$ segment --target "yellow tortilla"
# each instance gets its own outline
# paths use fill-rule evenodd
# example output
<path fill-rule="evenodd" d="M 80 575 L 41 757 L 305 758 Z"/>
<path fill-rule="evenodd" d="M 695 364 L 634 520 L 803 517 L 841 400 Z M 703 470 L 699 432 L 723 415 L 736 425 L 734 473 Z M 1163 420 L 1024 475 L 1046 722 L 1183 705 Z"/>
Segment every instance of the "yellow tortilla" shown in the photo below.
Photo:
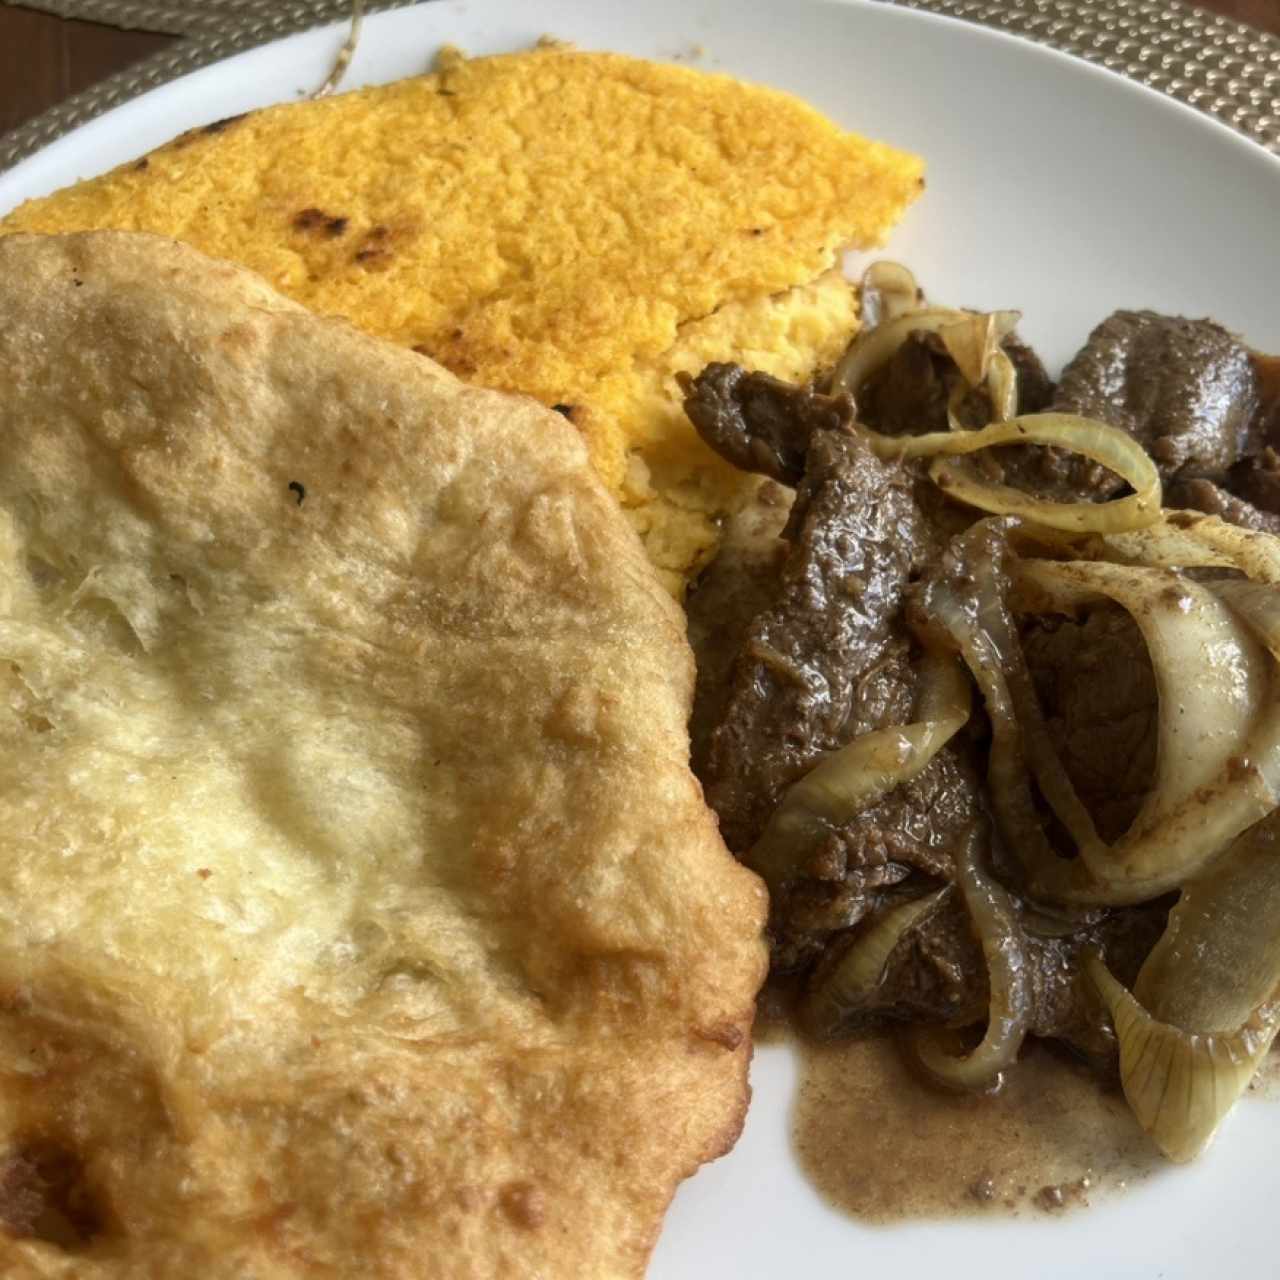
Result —
<path fill-rule="evenodd" d="M 490 58 L 452 60 L 434 75 L 315 101 L 282 105 L 194 131 L 134 164 L 21 207 L 0 225 L 0 231 L 60 231 L 103 227 L 160 232 L 254 269 L 287 295 L 319 312 L 342 315 L 370 333 L 419 349 L 468 380 L 568 407 L 605 482 L 631 509 L 654 558 L 676 581 L 704 557 L 731 485 L 712 463 L 681 422 L 671 370 L 689 364 L 691 352 L 767 365 L 803 376 L 846 341 L 856 318 L 852 292 L 831 270 L 841 247 L 880 244 L 924 183 L 919 159 L 842 130 L 802 100 L 727 76 L 613 55 L 554 48 Z"/>

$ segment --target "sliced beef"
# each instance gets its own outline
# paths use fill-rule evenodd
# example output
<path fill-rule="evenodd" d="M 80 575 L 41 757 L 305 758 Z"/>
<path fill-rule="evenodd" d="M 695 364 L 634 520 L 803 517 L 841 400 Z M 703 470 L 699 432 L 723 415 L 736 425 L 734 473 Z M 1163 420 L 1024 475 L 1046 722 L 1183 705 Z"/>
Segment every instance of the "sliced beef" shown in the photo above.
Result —
<path fill-rule="evenodd" d="M 1101 420 L 1126 430 L 1146 448 L 1164 477 L 1221 476 L 1251 449 L 1250 431 L 1258 401 L 1258 379 L 1248 350 L 1233 336 L 1213 321 L 1164 316 L 1148 311 L 1118 311 L 1093 330 L 1084 348 L 1070 361 L 1059 381 L 1053 409 Z M 1113 492 L 1122 482 L 1112 477 Z"/>
<path fill-rule="evenodd" d="M 1039 616 L 1022 628 L 1025 657 L 1050 734 L 1066 772 L 1105 841 L 1115 840 L 1129 828 L 1153 782 L 1156 756 L 1158 703 L 1154 672 L 1143 637 L 1130 615 L 1117 605 L 1105 604 L 1094 607 L 1082 621 Z"/>
<path fill-rule="evenodd" d="M 759 372 L 748 372 L 736 364 L 711 363 L 695 378 L 682 377 L 685 412 L 705 442 L 725 459 L 742 470 L 760 473 L 790 486 L 798 484 L 804 472 L 809 440 L 815 431 L 837 430 L 852 422 L 852 406 L 847 396 L 825 396 L 806 386 L 798 386 Z"/>
<path fill-rule="evenodd" d="M 1192 510 L 1215 516 L 1246 529 L 1276 534 L 1280 534 L 1280 514 L 1263 510 L 1211 480 L 1194 479 L 1176 482 L 1167 488 L 1164 495 L 1165 507 Z"/>
<path fill-rule="evenodd" d="M 947 407 L 953 390 L 960 380 L 959 372 L 936 335 L 920 331 L 908 337 L 880 371 L 870 377 L 858 394 L 857 410 L 859 421 L 885 435 L 915 435 L 948 429 Z M 982 407 L 970 405 L 962 407 L 961 416 L 968 412 L 981 416 Z"/>
<path fill-rule="evenodd" d="M 1116 1047 L 1108 1013 L 1081 974 L 1081 958 L 1088 949 L 1101 950 L 1111 971 L 1129 987 L 1166 926 L 1168 902 L 1114 911 L 1062 936 L 1043 936 L 1027 928 L 1022 942 L 1032 1006 L 1031 1034 L 1061 1040 L 1100 1069 L 1112 1066 Z M 984 1023 L 988 1013 L 989 989 L 985 957 L 960 897 L 953 891 L 939 908 L 903 938 L 891 956 L 882 979 L 870 998 L 858 1007 L 847 1009 L 839 1022 L 809 1022 L 807 1029 L 818 1036 L 837 1036 L 883 1022 L 931 1023 L 960 1027 Z M 810 979 L 810 989 L 823 982 L 862 935 L 862 930 L 849 931 L 829 951 Z M 903 894 L 888 894 L 878 910 L 886 912 L 902 901 Z M 870 917 L 862 929 L 874 927 Z"/>
<path fill-rule="evenodd" d="M 1215 323 L 1159 315 L 1149 311 L 1118 311 L 1093 330 L 1087 342 L 1064 370 L 1048 410 L 1098 419 L 1128 431 L 1149 452 L 1166 482 L 1180 478 L 1219 477 L 1257 445 L 1258 374 L 1246 347 Z M 1125 483 L 1112 472 L 1083 456 L 1051 447 L 1029 445 L 996 452 L 1005 482 L 1050 501 L 1097 501 L 1118 495 Z"/>
<path fill-rule="evenodd" d="M 1268 445 L 1258 454 L 1243 460 L 1232 468 L 1227 477 L 1226 486 L 1233 493 L 1259 511 L 1280 517 L 1280 456 L 1275 449 Z"/>
<path fill-rule="evenodd" d="M 1122 483 L 1109 469 L 1080 455 L 1057 447 L 1028 444 L 988 450 L 992 478 L 1047 501 L 1058 502 L 1100 501 L 1115 496 Z"/>
<path fill-rule="evenodd" d="M 791 546 L 782 537 L 794 496 L 793 490 L 766 479 L 743 509 L 727 519 L 718 553 L 696 581 L 686 600 L 688 635 L 696 660 L 696 683 L 690 726 L 692 768 L 699 777 L 705 776 L 712 734 L 722 718 L 730 691 L 730 673 L 751 622 L 777 597 L 782 567 Z"/>
<path fill-rule="evenodd" d="M 910 683 L 887 676 L 886 661 L 900 632 L 898 617 L 908 576 L 919 549 L 920 517 L 912 501 L 910 479 L 901 467 L 880 461 L 859 437 L 839 431 L 819 430 L 810 439 L 804 476 L 785 533 L 791 545 L 775 600 L 749 626 L 733 669 L 723 719 L 711 735 L 703 781 L 729 847 L 742 853 L 755 841 L 783 791 L 824 753 L 875 727 L 902 720 L 911 703 Z"/>
<path fill-rule="evenodd" d="M 880 433 L 890 435 L 910 435 L 949 430 L 948 403 L 962 377 L 938 336 L 932 333 L 920 332 L 911 334 L 880 371 L 869 379 L 858 396 L 858 420 Z M 1051 400 L 1053 385 L 1036 353 L 1012 334 L 1001 344 L 1013 363 L 1018 376 L 1018 413 L 1040 412 Z M 983 389 L 971 389 L 959 400 L 956 415 L 964 425 L 974 428 L 986 425 L 992 418 L 991 404 Z"/>
<path fill-rule="evenodd" d="M 1110 1017 L 1081 971 L 1083 955 L 1090 950 L 1100 950 L 1112 972 L 1128 986 L 1132 985 L 1142 964 L 1164 930 L 1167 919 L 1168 902 L 1111 911 L 1093 925 L 1062 937 L 1041 937 L 1029 932 L 1026 939 L 1033 1008 L 1032 1035 L 1062 1040 L 1097 1067 L 1112 1066 L 1116 1047 Z"/>
<path fill-rule="evenodd" d="M 1259 392 L 1259 400 L 1252 433 L 1258 446 L 1264 445 L 1280 448 L 1280 355 L 1262 355 L 1255 352 L 1252 356 Z"/>
<path fill-rule="evenodd" d="M 1176 480 L 1165 488 L 1164 506 L 1200 511 L 1250 530 L 1280 534 L 1280 453 L 1268 443 L 1260 452 L 1236 463 L 1221 481 L 1202 479 Z M 1280 438 L 1280 399 L 1274 409 L 1264 403 L 1265 412 L 1258 417 L 1258 434 L 1273 433 Z M 1277 419 L 1273 425 L 1269 420 L 1273 416 Z"/>
<path fill-rule="evenodd" d="M 970 827 L 981 818 L 981 784 L 977 771 L 960 750 L 943 749 L 917 778 L 893 790 L 886 798 L 835 829 L 814 853 L 807 867 L 808 875 L 788 883 L 773 898 L 770 925 L 775 967 L 782 970 L 800 969 L 816 959 L 835 933 L 855 925 L 880 905 L 884 891 L 914 876 L 942 883 L 952 879 L 954 852 Z"/>

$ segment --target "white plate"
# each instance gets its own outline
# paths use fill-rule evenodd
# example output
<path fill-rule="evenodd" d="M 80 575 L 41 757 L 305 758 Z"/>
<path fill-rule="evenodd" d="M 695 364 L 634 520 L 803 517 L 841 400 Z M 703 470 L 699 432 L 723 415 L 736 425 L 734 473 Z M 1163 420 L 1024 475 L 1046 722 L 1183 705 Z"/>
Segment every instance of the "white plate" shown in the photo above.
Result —
<path fill-rule="evenodd" d="M 929 188 L 889 246 L 941 301 L 1024 310 L 1023 332 L 1055 366 L 1075 349 L 1093 324 L 1116 306 L 1140 306 L 1217 318 L 1265 350 L 1280 351 L 1280 161 L 1214 122 L 1116 76 L 1013 38 L 925 14 L 868 3 L 767 3 L 762 0 L 641 0 L 615 5 L 592 0 L 441 0 L 369 19 L 345 87 L 419 73 L 445 40 L 479 54 L 509 50 L 549 33 L 584 45 L 660 58 L 689 57 L 700 47 L 699 64 L 799 92 L 848 126 L 924 154 Z M 745 1134 L 732 1155 L 706 1169 L 679 1191 L 654 1257 L 652 1280 L 925 1274 L 941 1266 L 952 1280 L 1150 1277 L 1198 1279 L 1226 1269 L 1242 1274 L 1276 1274 L 1273 1225 L 1280 1105 L 1244 1102 L 1206 1157 L 1066 1218 L 974 1219 L 870 1229 L 826 1208 L 803 1178 L 789 1149 L 787 1117 L 795 1075 L 788 1049 L 761 1050 L 753 1067 L 754 1100 Z M 131 158 L 188 127 L 302 93 L 323 79 L 344 33 L 333 28 L 297 36 L 192 74 L 97 119 L 0 177 L 0 210 Z"/>

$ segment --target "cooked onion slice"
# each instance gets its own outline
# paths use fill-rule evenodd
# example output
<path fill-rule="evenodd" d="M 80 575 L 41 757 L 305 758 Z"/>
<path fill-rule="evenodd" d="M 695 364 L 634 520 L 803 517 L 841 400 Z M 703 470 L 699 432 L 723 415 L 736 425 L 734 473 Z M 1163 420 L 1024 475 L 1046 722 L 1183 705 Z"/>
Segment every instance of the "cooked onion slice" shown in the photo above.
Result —
<path fill-rule="evenodd" d="M 1232 1031 L 1247 1022 L 1256 1010 L 1271 1000 L 1280 984 L 1280 815 L 1279 811 L 1244 833 L 1206 873 L 1188 883 L 1170 916 L 1165 933 L 1145 961 L 1133 992 L 1154 1016 L 1179 1026 L 1210 1032 Z"/>
<path fill-rule="evenodd" d="M 970 686 L 953 657 L 927 654 L 920 667 L 922 691 L 917 722 L 870 732 L 829 754 L 785 792 L 762 834 L 744 860 L 775 892 L 787 881 L 804 873 L 804 862 L 831 830 L 874 804 L 899 785 L 913 779 L 969 718 Z"/>
<path fill-rule="evenodd" d="M 1069 613 L 1102 597 L 1115 600 L 1132 614 L 1147 644 L 1155 671 L 1160 707 L 1155 785 L 1128 832 L 1109 847 L 1095 837 L 1078 841 L 1080 856 L 1096 884 L 1109 891 L 1110 901 L 1140 901 L 1177 887 L 1277 804 L 1276 786 L 1266 772 L 1243 765 L 1260 753 L 1280 766 L 1280 701 L 1266 653 L 1214 590 L 1166 570 L 1098 563 L 1033 560 L 1017 563 L 1015 574 L 1021 596 L 1045 610 Z M 1037 891 L 1057 897 L 1075 875 L 1060 860 L 1039 870 Z M 1054 791 L 1064 781 L 1060 766 L 1032 759 L 1038 782 L 1056 811 Z M 1274 601 L 1274 589 L 1258 586 L 1267 601 Z M 1248 584 L 1222 583 L 1220 593 Z M 1280 612 L 1277 608 L 1276 640 L 1280 643 Z"/>
<path fill-rule="evenodd" d="M 1047 798 L 1077 844 L 1097 842 L 1095 826 L 1062 769 L 1030 681 L 1014 621 L 1002 589 L 999 570 L 1008 554 L 1005 522 L 987 519 L 974 526 L 949 552 L 960 562 L 926 581 L 918 597 L 913 621 L 935 645 L 949 640 L 960 652 L 983 696 L 992 732 L 988 771 L 992 807 L 1005 842 L 1022 863 L 1034 893 L 1047 900 L 1086 904 L 1098 902 L 1097 890 L 1083 863 L 1063 861 L 1051 847 L 1031 790 L 1031 773 L 1042 779 Z"/>
<path fill-rule="evenodd" d="M 1015 311 L 977 313 L 960 311 L 952 323 L 942 326 L 938 331 L 939 338 L 967 384 L 974 388 L 989 382 L 994 417 L 997 421 L 1013 417 L 1016 412 L 1016 377 L 1012 377 L 1012 363 L 1002 349 L 1002 341 L 1013 332 L 1021 315 Z M 993 373 L 999 361 L 1001 377 L 994 377 Z"/>
<path fill-rule="evenodd" d="M 1273 535 L 1228 524 L 1220 518 L 1187 511 L 1165 512 L 1163 521 L 1143 530 L 1109 534 L 1097 540 L 1063 539 L 1056 550 L 1066 550 L 1071 558 L 1103 559 L 1116 563 L 1172 568 L 1233 568 L 1255 582 L 1280 585 L 1280 540 Z"/>
<path fill-rule="evenodd" d="M 1227 523 L 1216 517 L 1202 518 L 1187 526 L 1188 530 L 1196 539 L 1213 552 L 1228 558 L 1253 581 L 1260 583 L 1280 584 L 1280 540 L 1273 535 L 1244 529 Z"/>
<path fill-rule="evenodd" d="M 1127 1101 L 1140 1124 L 1172 1161 L 1187 1162 L 1199 1154 L 1209 1142 L 1218 1126 L 1248 1084 L 1280 1027 L 1280 1004 L 1272 1003 L 1260 1009 L 1249 1021 L 1232 1033 L 1194 1033 L 1154 1018 L 1109 972 L 1100 957 L 1093 953 L 1085 959 L 1085 968 L 1111 1013 L 1119 1047 L 1121 1079 Z"/>
<path fill-rule="evenodd" d="M 881 260 L 868 265 L 860 282 L 859 293 L 862 326 L 868 330 L 910 311 L 921 310 L 923 305 L 923 293 L 911 271 L 901 264 L 888 260 Z"/>
<path fill-rule="evenodd" d="M 836 368 L 832 380 L 832 392 L 847 391 L 855 398 L 869 379 L 887 365 L 901 346 L 915 333 L 937 334 L 966 382 L 974 387 L 986 384 L 994 416 L 1001 420 L 1012 417 L 1016 411 L 1016 380 L 1011 363 L 999 344 L 1014 329 L 1021 313 L 1014 312 L 975 313 L 946 307 L 924 307 L 881 317 L 881 322 L 862 330 Z"/>
<path fill-rule="evenodd" d="M 1146 527 L 1160 520 L 1162 491 L 1157 469 L 1140 444 L 1128 434 L 1106 424 L 1069 414 L 1043 413 L 1016 417 L 973 431 L 934 432 L 918 436 L 889 437 L 860 426 L 856 427 L 878 455 L 886 458 L 938 456 L 930 471 L 931 479 L 951 497 L 993 514 L 1016 516 L 1050 528 L 1077 533 L 1110 533 Z M 1027 443 L 1050 444 L 1079 453 L 1115 471 L 1135 490 L 1130 496 L 1104 503 L 1047 501 L 1010 486 L 988 481 L 948 459 L 996 446 Z"/>
<path fill-rule="evenodd" d="M 870 921 L 858 932 L 852 943 L 833 965 L 817 974 L 798 1010 L 806 1031 L 818 1036 L 837 1035 L 850 1020 L 874 1001 L 892 955 L 904 938 L 930 916 L 950 890 L 945 887 L 926 895 L 897 904 Z"/>
<path fill-rule="evenodd" d="M 962 843 L 955 860 L 956 883 L 979 939 L 987 966 L 990 995 L 988 1024 L 981 1044 L 962 1059 L 949 1053 L 928 1029 L 919 1029 L 913 1037 L 913 1044 L 922 1067 L 939 1083 L 966 1091 L 989 1092 L 1001 1087 L 1004 1071 L 1014 1063 L 1030 1026 L 1032 1007 L 1023 936 L 1015 905 L 1007 891 L 978 864 L 978 830 L 974 828 Z"/>

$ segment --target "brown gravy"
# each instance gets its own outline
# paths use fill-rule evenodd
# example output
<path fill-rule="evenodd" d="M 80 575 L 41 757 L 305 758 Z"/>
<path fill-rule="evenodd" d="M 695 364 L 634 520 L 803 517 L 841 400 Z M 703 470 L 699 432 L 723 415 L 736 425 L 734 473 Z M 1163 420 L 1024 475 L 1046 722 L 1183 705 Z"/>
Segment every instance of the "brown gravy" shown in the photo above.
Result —
<path fill-rule="evenodd" d="M 1001 1093 L 993 1097 L 958 1096 L 938 1091 L 914 1077 L 894 1039 L 886 1034 L 859 1040 L 821 1045 L 794 1043 L 800 1058 L 800 1083 L 792 1114 L 793 1145 L 804 1173 L 831 1204 L 863 1220 L 878 1223 L 970 1213 L 1059 1212 L 1088 1204 L 1097 1193 L 1121 1188 L 1166 1165 L 1136 1125 L 1119 1090 L 1104 1090 L 1093 1073 L 1038 1044 L 1029 1045 Z"/>

